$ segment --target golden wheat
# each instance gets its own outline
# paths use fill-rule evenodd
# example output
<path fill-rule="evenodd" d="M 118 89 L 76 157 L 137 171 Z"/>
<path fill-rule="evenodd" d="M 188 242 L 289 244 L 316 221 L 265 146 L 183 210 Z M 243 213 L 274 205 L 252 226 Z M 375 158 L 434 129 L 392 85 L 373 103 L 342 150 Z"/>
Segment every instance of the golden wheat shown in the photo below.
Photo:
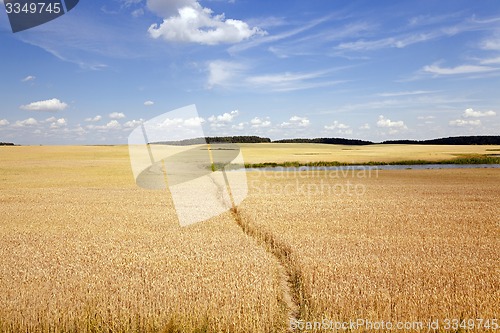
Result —
<path fill-rule="evenodd" d="M 286 316 L 281 300 L 279 268 L 277 261 L 240 230 L 229 213 L 191 227 L 180 228 L 167 192 L 143 190 L 135 186 L 126 152 L 122 147 L 13 147 L 0 150 L 0 257 L 0 331 L 9 332 L 265 332 L 279 331 L 284 328 Z"/>
<path fill-rule="evenodd" d="M 290 260 L 295 266 L 294 270 L 301 273 L 298 292 L 303 293 L 301 319 L 320 322 L 324 319 L 329 323 L 365 319 L 373 321 L 416 322 L 428 323 L 431 319 L 496 319 L 500 305 L 500 232 L 498 203 L 500 199 L 500 169 L 472 169 L 468 170 L 409 170 L 372 172 L 370 177 L 359 177 L 358 171 L 342 176 L 333 171 L 288 173 L 258 171 L 250 174 L 251 194 L 239 209 L 242 218 L 253 228 L 274 235 L 276 241 L 291 248 Z M 347 192 L 348 182 L 359 191 Z M 364 326 L 352 331 L 364 332 Z"/>
<path fill-rule="evenodd" d="M 347 321 L 362 318 L 374 321 L 427 322 L 434 319 L 496 319 L 500 305 L 499 236 L 500 171 L 495 169 L 370 171 L 345 172 L 331 171 L 268 172 L 249 172 L 249 196 L 237 210 L 186 228 L 179 227 L 168 192 L 142 190 L 134 184 L 126 147 L 0 147 L 0 332 L 285 332 L 289 319 Z M 366 152 L 360 155 L 378 154 L 377 159 L 391 160 L 395 152 Z M 325 148 L 301 146 L 302 152 Z M 461 148 L 450 150 L 449 154 L 467 153 Z M 287 151 L 274 158 L 289 160 Z"/>

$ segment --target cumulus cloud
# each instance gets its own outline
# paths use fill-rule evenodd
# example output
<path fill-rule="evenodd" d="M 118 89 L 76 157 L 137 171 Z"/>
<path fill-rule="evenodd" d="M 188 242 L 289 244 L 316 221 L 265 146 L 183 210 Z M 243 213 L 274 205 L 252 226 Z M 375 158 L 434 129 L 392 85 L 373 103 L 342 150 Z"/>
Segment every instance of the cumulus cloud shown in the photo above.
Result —
<path fill-rule="evenodd" d="M 110 119 L 122 119 L 126 117 L 124 113 L 114 112 L 108 115 Z"/>
<path fill-rule="evenodd" d="M 147 5 L 150 10 L 159 15 L 163 17 L 168 17 L 175 16 L 178 12 L 178 8 L 189 7 L 194 7 L 198 1 L 194 0 L 171 0 L 167 1 L 163 0 L 147 0 Z"/>
<path fill-rule="evenodd" d="M 126 128 L 134 128 L 139 125 L 142 124 L 143 120 L 141 119 L 139 120 L 134 120 L 128 121 L 122 125 Z"/>
<path fill-rule="evenodd" d="M 235 117 L 238 116 L 239 112 L 238 110 L 234 110 L 229 113 L 225 113 L 217 116 L 213 115 L 212 116 L 208 118 L 208 121 L 212 123 L 220 122 L 223 123 L 227 123 L 232 122 Z"/>
<path fill-rule="evenodd" d="M 267 119 L 263 119 L 258 117 L 254 117 L 250 122 L 252 128 L 259 128 L 270 127 L 271 125 L 271 121 L 270 121 L 266 118 Z"/>
<path fill-rule="evenodd" d="M 473 120 L 455 119 L 457 120 L 453 120 L 449 121 L 449 125 L 452 126 L 460 127 L 467 126 L 479 126 L 481 125 L 481 121 L 479 119 L 477 120 Z"/>
<path fill-rule="evenodd" d="M 116 120 L 112 120 L 106 124 L 105 127 L 107 129 L 117 129 L 121 128 L 121 127 L 120 123 Z"/>
<path fill-rule="evenodd" d="M 390 121 L 392 120 L 386 118 L 382 115 L 380 115 L 377 122 L 377 127 L 383 128 L 402 129 L 407 129 L 407 127 L 404 123 L 403 121 Z"/>
<path fill-rule="evenodd" d="M 465 110 L 460 119 L 450 120 L 449 123 L 450 126 L 458 127 L 471 126 L 480 126 L 482 122 L 478 119 L 466 119 L 468 118 L 472 118 L 489 117 L 496 116 L 496 112 L 489 110 L 491 111 L 480 112 L 482 111 L 476 111 L 471 108 L 469 108 Z"/>
<path fill-rule="evenodd" d="M 53 98 L 53 99 L 34 102 L 33 102 L 29 104 L 20 106 L 20 108 L 24 110 L 35 111 L 42 111 L 55 112 L 64 110 L 69 106 L 65 103 L 60 101 L 59 99 Z"/>
<path fill-rule="evenodd" d="M 145 101 L 144 104 L 146 106 L 150 106 L 154 105 L 154 102 L 149 100 L 147 101 Z"/>
<path fill-rule="evenodd" d="M 348 129 L 349 127 L 348 125 L 341 123 L 337 121 L 334 121 L 332 125 L 325 125 L 324 128 L 328 130 L 341 129 Z"/>
<path fill-rule="evenodd" d="M 20 121 L 16 121 L 14 125 L 16 127 L 22 127 L 38 125 L 38 121 L 36 119 L 32 118 L 30 118 Z"/>
<path fill-rule="evenodd" d="M 309 126 L 310 122 L 308 118 L 304 117 L 294 116 L 292 116 L 289 120 L 280 124 L 280 127 L 285 128 L 290 128 L 305 127 Z"/>
<path fill-rule="evenodd" d="M 92 118 L 93 117 L 85 118 L 86 123 L 87 122 L 97 122 L 101 120 L 102 118 L 102 116 L 98 115 L 96 116 Z"/>
<path fill-rule="evenodd" d="M 154 24 L 149 27 L 148 32 L 153 39 L 162 38 L 167 41 L 197 43 L 207 45 L 215 45 L 225 43 L 237 43 L 247 39 L 255 35 L 265 35 L 264 31 L 257 27 L 252 28 L 244 21 L 232 19 L 226 19 L 224 14 L 214 15 L 211 9 L 202 7 L 197 1 L 187 0 L 162 1 L 158 0 L 150 0 L 147 5 L 152 11 L 164 17 L 163 23 L 159 24 Z"/>
<path fill-rule="evenodd" d="M 363 124 L 363 125 L 359 127 L 359 129 L 364 130 L 368 130 L 372 127 L 367 123 Z"/>
<path fill-rule="evenodd" d="M 351 127 L 347 125 L 339 122 L 340 121 L 334 121 L 332 125 L 326 125 L 325 124 L 324 129 L 329 130 L 335 130 L 337 133 L 342 134 L 352 134 L 353 130 L 349 128 Z"/>
<path fill-rule="evenodd" d="M 29 76 L 26 77 L 21 80 L 22 82 L 26 82 L 33 81 L 37 78 L 34 76 L 29 75 Z"/>
<path fill-rule="evenodd" d="M 5 119 L 0 119 L 0 126 L 5 126 L 10 124 L 9 121 L 8 121 Z"/>
<path fill-rule="evenodd" d="M 189 118 L 185 120 L 184 119 L 183 125 L 187 127 L 197 127 L 201 125 L 201 124 L 205 122 L 205 121 L 203 118 L 199 117 L 192 117 L 194 118 Z"/>
<path fill-rule="evenodd" d="M 232 129 L 239 130 L 244 130 L 246 125 L 249 124 L 245 122 L 241 122 L 236 125 L 232 125 Z"/>
<path fill-rule="evenodd" d="M 52 125 L 51 123 L 50 128 L 55 129 L 63 127 L 67 125 L 67 123 L 66 119 L 62 118 L 61 118 L 52 122 Z"/>
<path fill-rule="evenodd" d="M 182 130 L 189 128 L 195 128 L 199 126 L 206 121 L 201 117 L 192 117 L 190 118 L 167 118 L 162 122 L 155 125 L 155 130 L 171 130 L 175 131 Z"/>
<path fill-rule="evenodd" d="M 463 117 L 467 118 L 470 117 L 483 117 L 496 116 L 496 112 L 490 110 L 490 111 L 483 112 L 479 111 L 475 111 L 471 108 L 469 108 L 465 110 L 463 114 Z"/>

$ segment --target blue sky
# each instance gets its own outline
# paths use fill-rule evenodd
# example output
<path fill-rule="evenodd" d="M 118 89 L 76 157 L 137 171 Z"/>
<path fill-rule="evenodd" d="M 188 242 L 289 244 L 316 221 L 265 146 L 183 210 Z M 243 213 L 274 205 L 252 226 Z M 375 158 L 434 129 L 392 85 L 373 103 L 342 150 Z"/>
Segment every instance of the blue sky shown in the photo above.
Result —
<path fill-rule="evenodd" d="M 22 144 L 107 144 L 126 143 L 128 135 L 139 122 L 187 105 L 196 104 L 206 136 L 243 135 L 259 135 L 275 139 L 299 137 L 342 137 L 381 141 L 391 139 L 423 139 L 460 135 L 498 135 L 500 130 L 500 3 L 496 0 L 469 1 L 455 0 L 433 1 L 321 1 L 199 0 L 129 0 L 99 1 L 82 0 L 71 12 L 39 27 L 13 34 L 2 4 L 0 14 L 0 140 Z"/>

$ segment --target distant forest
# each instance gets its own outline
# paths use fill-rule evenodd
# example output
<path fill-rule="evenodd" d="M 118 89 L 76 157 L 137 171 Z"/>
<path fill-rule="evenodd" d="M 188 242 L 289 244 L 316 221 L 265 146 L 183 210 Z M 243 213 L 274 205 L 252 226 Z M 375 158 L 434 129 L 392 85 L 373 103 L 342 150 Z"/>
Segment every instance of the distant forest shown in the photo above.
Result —
<path fill-rule="evenodd" d="M 367 145 L 374 143 L 370 141 L 366 141 L 355 139 L 333 138 L 321 138 L 307 139 L 300 138 L 296 139 L 285 139 L 273 141 L 275 143 L 317 143 L 324 144 L 347 145 Z"/>
<path fill-rule="evenodd" d="M 500 145 L 500 136 L 459 136 L 457 137 L 450 137 L 419 141 L 415 140 L 395 140 L 385 141 L 381 144 L 414 144 L 437 145 Z"/>
<path fill-rule="evenodd" d="M 191 145 L 209 143 L 315 143 L 324 144 L 347 145 L 366 145 L 377 144 L 376 142 L 355 139 L 335 138 L 318 138 L 308 139 L 304 138 L 290 139 L 284 139 L 272 141 L 271 139 L 257 136 L 225 136 L 223 137 L 204 137 L 175 141 L 170 141 L 154 142 L 150 144 L 179 145 Z M 389 140 L 378 143 L 379 144 L 410 144 L 433 145 L 500 145 L 500 136 L 459 136 L 455 137 L 450 137 L 426 140 Z M 0 146 L 14 146 L 14 143 L 0 142 Z"/>
<path fill-rule="evenodd" d="M 184 145 L 189 145 L 209 143 L 315 143 L 324 144 L 347 145 L 366 145 L 377 144 L 374 142 L 355 139 L 335 138 L 318 138 L 308 139 L 304 138 L 290 139 L 284 139 L 272 141 L 270 138 L 266 138 L 255 136 L 227 136 L 225 137 L 211 137 L 190 139 L 178 141 L 173 141 L 155 142 L 151 144 Z M 384 141 L 378 144 L 411 144 L 434 145 L 500 145 L 500 136 L 460 136 L 456 137 L 452 137 L 424 140 L 392 140 Z"/>
<path fill-rule="evenodd" d="M 150 144 L 154 144 L 177 145 L 183 146 L 184 145 L 192 145 L 210 143 L 270 143 L 272 139 L 255 136 L 227 136 L 225 137 L 211 137 L 188 139 L 177 141 L 170 141 L 154 142 Z"/>

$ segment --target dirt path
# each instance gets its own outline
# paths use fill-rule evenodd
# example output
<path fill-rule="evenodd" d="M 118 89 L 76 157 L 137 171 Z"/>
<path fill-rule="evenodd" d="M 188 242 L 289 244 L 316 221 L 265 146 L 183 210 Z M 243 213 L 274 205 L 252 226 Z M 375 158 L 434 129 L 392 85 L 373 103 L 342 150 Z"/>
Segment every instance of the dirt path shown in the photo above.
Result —
<path fill-rule="evenodd" d="M 304 299 L 302 291 L 302 277 L 300 273 L 296 268 L 291 258 L 291 252 L 289 247 L 277 241 L 274 236 L 256 228 L 244 220 L 235 206 L 231 211 L 237 224 L 241 227 L 244 233 L 253 238 L 266 249 L 266 251 L 273 255 L 277 260 L 279 272 L 281 289 L 283 293 L 282 300 L 287 310 L 289 318 L 287 324 L 288 328 L 288 332 L 294 332 L 290 324 L 291 322 L 295 322 L 300 319 L 304 304 Z"/>
<path fill-rule="evenodd" d="M 232 207 L 231 212 L 235 221 L 241 228 L 244 233 L 258 242 L 269 253 L 275 257 L 278 265 L 278 271 L 280 279 L 280 285 L 282 292 L 282 302 L 288 313 L 287 332 L 295 332 L 290 323 L 299 321 L 306 308 L 305 298 L 303 294 L 303 280 L 302 275 L 293 261 L 290 247 L 276 239 L 274 235 L 259 228 L 252 225 L 242 217 L 234 203 L 232 196 L 231 189 L 225 174 L 224 175 L 226 188 L 231 198 Z M 217 188 L 217 193 L 219 200 L 223 201 L 223 186 L 212 179 Z"/>

